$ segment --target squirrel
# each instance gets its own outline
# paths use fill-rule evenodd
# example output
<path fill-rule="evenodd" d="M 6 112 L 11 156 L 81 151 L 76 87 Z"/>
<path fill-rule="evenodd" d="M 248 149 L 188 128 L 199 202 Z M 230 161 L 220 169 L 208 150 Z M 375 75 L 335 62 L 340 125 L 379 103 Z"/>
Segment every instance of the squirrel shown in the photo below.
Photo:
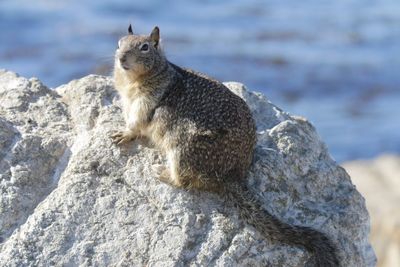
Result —
<path fill-rule="evenodd" d="M 303 248 L 312 254 L 306 266 L 340 266 L 337 247 L 326 235 L 311 228 L 287 224 L 265 210 L 247 186 L 246 177 L 251 164 L 256 143 L 256 126 L 250 110 L 245 101 L 231 91 L 220 82 L 200 73 L 174 65 L 167 60 L 160 46 L 160 32 L 157 25 L 149 35 L 134 35 L 130 24 L 128 34 L 120 39 L 115 55 L 114 74 L 114 85 L 120 96 L 126 125 L 126 130 L 115 132 L 111 137 L 116 144 L 120 145 L 140 137 L 145 137 L 166 156 L 167 165 L 160 173 L 159 180 L 180 188 L 203 190 L 217 193 L 231 201 L 238 210 L 241 218 L 269 240 Z"/>

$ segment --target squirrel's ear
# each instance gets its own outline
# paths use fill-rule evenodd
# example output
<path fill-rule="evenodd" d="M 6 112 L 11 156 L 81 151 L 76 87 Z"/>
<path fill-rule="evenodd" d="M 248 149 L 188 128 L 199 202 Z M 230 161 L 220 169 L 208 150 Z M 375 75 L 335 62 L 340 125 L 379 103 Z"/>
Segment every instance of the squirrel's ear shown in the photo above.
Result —
<path fill-rule="evenodd" d="M 155 26 L 150 35 L 150 39 L 154 42 L 154 45 L 157 49 L 158 47 L 160 36 L 160 32 L 158 27 L 156 26 Z"/>
<path fill-rule="evenodd" d="M 133 32 L 131 24 L 130 24 L 128 28 L 128 33 L 129 35 L 133 35 Z"/>

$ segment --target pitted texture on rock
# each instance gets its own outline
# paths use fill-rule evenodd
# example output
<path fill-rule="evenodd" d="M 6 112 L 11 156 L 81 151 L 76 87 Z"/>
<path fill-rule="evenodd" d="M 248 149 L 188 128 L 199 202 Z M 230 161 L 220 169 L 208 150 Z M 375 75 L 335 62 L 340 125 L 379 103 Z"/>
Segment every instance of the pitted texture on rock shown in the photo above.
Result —
<path fill-rule="evenodd" d="M 1 148 L 0 157 L 0 186 L 1 190 L 0 209 L 0 236 L 4 241 L 25 221 L 42 199 L 46 197 L 53 189 L 63 168 L 60 160 L 68 154 L 68 143 L 70 136 L 69 116 L 66 106 L 58 100 L 57 94 L 46 87 L 37 79 L 26 79 L 9 72 L 0 71 L 0 144 Z"/>
<path fill-rule="evenodd" d="M 0 172 L 2 193 L 0 211 L 1 248 L 0 261 L 8 266 L 110 266 L 302 266 L 307 260 L 308 254 L 297 248 L 272 243 L 238 219 L 238 210 L 217 195 L 205 192 L 190 192 L 172 187 L 158 181 L 152 166 L 165 160 L 156 150 L 140 142 L 117 148 L 109 137 L 112 132 L 124 126 L 120 104 L 109 78 L 92 75 L 52 90 L 48 89 L 35 79 L 27 80 L 4 70 L 0 75 Z M 249 173 L 249 183 L 254 192 L 265 204 L 265 208 L 286 222 L 313 227 L 325 233 L 340 245 L 344 266 L 374 266 L 375 256 L 368 242 L 369 222 L 364 200 L 354 187 L 345 171 L 329 157 L 326 147 L 320 140 L 313 126 L 304 119 L 290 116 L 272 104 L 261 94 L 247 91 L 243 85 L 236 83 L 226 83 L 231 90 L 247 101 L 254 115 L 259 133 L 254 162 Z"/>

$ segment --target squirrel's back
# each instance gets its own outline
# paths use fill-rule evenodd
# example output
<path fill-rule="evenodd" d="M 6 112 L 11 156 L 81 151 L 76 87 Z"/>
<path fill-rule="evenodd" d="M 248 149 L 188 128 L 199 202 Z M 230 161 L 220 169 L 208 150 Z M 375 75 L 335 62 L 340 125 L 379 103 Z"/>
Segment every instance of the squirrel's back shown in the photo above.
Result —
<path fill-rule="evenodd" d="M 165 125 L 167 143 L 178 150 L 181 172 L 191 176 L 200 176 L 207 190 L 218 190 L 222 183 L 230 179 L 235 180 L 244 178 L 252 160 L 253 151 L 256 141 L 256 127 L 250 110 L 245 101 L 232 92 L 221 83 L 202 74 L 186 69 L 181 68 L 170 63 L 176 72 L 176 82 L 166 90 L 156 109 L 153 120 Z"/>

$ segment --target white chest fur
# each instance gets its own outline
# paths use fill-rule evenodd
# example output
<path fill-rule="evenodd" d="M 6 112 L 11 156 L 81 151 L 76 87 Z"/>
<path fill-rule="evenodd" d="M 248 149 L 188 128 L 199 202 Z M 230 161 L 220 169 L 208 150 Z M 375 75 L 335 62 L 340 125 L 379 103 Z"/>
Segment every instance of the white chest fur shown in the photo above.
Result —
<path fill-rule="evenodd" d="M 124 112 L 126 124 L 127 128 L 132 131 L 139 132 L 143 131 L 147 127 L 151 113 L 154 108 L 156 103 L 151 97 L 145 96 L 137 96 L 132 99 L 126 98 L 122 98 Z"/>

